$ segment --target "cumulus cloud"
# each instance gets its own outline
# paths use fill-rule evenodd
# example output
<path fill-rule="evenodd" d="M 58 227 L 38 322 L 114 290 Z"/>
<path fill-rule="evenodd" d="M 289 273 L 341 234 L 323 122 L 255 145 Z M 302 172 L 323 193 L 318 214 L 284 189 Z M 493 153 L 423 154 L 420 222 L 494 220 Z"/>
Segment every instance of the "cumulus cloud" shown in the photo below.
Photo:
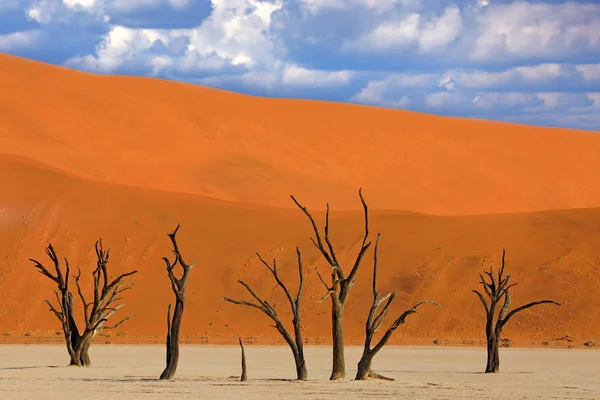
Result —
<path fill-rule="evenodd" d="M 492 72 L 479 70 L 457 69 L 435 74 L 430 73 L 424 74 L 415 73 L 391 74 L 381 79 L 369 81 L 364 88 L 349 98 L 350 102 L 422 111 L 426 111 L 451 115 L 464 115 L 514 121 L 519 121 L 513 117 L 528 115 L 530 121 L 557 121 L 552 115 L 580 115 L 582 125 L 573 124 L 588 129 L 599 129 L 590 126 L 587 122 L 595 120 L 590 115 L 600 114 L 600 92 L 584 91 L 594 88 L 600 90 L 600 77 L 596 74 L 600 69 L 600 64 L 586 64 L 578 65 L 549 63 L 531 66 L 520 66 L 501 71 Z M 558 82 L 567 82 L 570 86 L 583 91 L 568 92 L 546 90 Z M 568 121 L 578 121 L 575 116 Z M 562 83 L 559 87 L 565 89 Z"/>
<path fill-rule="evenodd" d="M 357 53 L 384 53 L 393 58 L 393 52 L 412 46 L 422 52 L 437 51 L 436 55 L 452 58 L 453 62 L 473 63 L 505 61 L 509 59 L 520 59 L 563 58 L 592 51 L 600 51 L 600 4 L 568 2 L 556 4 L 523 2 L 497 3 L 481 0 L 465 7 L 450 6 L 436 12 L 428 10 L 413 10 L 409 12 L 401 8 L 382 17 L 375 26 L 363 32 L 357 32 L 357 37 L 345 39 L 343 49 Z"/>
<path fill-rule="evenodd" d="M 399 6 L 405 8 L 419 8 L 421 0 L 298 0 L 302 5 L 306 6 L 309 11 L 314 15 L 323 10 L 348 9 L 358 7 L 366 8 L 374 11 L 378 13 L 382 13 Z"/>
<path fill-rule="evenodd" d="M 319 86 L 323 87 L 341 85 L 347 84 L 354 74 L 352 71 L 339 71 L 313 70 L 304 68 L 294 64 L 289 64 L 283 69 L 281 82 L 285 85 L 296 86 L 294 85 L 305 86 Z"/>
<path fill-rule="evenodd" d="M 400 49 L 416 45 L 423 52 L 429 52 L 446 46 L 458 37 L 462 28 L 462 18 L 460 9 L 454 6 L 446 8 L 440 16 L 432 16 L 426 19 L 420 13 L 412 12 L 399 19 L 389 20 L 377 26 L 371 31 L 355 39 L 345 40 L 342 45 L 342 50 L 364 52 L 368 53 Z"/>
<path fill-rule="evenodd" d="M 277 61 L 272 52 L 273 45 L 268 34 L 271 13 L 281 7 L 281 2 L 250 0 L 213 0 L 213 13 L 196 28 L 188 29 L 144 29 L 113 26 L 97 47 L 95 53 L 73 58 L 67 61 L 67 65 L 99 72 L 112 72 L 127 64 L 133 63 L 139 66 L 152 64 L 156 68 L 155 56 L 161 55 L 160 63 L 164 68 L 173 66 L 184 72 L 203 70 L 208 64 L 216 67 L 228 65 L 241 65 L 249 68 L 256 67 L 267 67 Z M 165 51 L 178 43 L 185 42 L 185 46 L 174 52 Z"/>
<path fill-rule="evenodd" d="M 40 32 L 37 30 L 30 30 L 32 31 L 15 32 L 8 34 L 0 35 L 0 51 L 5 52 L 11 52 L 20 49 L 32 48 L 38 43 L 40 36 Z"/>
<path fill-rule="evenodd" d="M 600 4 L 570 2 L 559 4 L 516 2 L 507 4 L 491 4 L 475 16 L 475 24 L 477 36 L 470 53 L 471 57 L 475 59 L 485 59 L 502 56 L 534 58 L 539 58 L 543 56 L 564 57 L 583 51 L 600 50 Z"/>

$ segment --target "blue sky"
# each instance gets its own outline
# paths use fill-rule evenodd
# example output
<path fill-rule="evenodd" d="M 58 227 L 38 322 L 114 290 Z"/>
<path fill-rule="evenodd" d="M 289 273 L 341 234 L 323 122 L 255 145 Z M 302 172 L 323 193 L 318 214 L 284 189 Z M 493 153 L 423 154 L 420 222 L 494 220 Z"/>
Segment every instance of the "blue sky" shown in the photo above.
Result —
<path fill-rule="evenodd" d="M 360 103 L 449 115 L 490 119 L 540 125 L 600 130 L 600 1 L 402 0 L 0 0 L 0 51 L 83 70 L 101 73 L 155 76 L 264 96 L 305 98 Z"/>

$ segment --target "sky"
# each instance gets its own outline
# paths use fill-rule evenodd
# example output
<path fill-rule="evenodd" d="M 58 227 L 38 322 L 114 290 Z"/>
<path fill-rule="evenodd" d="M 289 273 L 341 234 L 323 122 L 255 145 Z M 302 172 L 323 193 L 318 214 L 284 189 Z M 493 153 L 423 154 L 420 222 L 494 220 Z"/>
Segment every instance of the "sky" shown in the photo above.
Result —
<path fill-rule="evenodd" d="M 0 0 L 0 51 L 94 73 L 149 76 L 182 81 L 260 96 L 304 98 L 372 105 L 446 115 L 497 120 L 538 125 L 600 130 L 600 0 L 577 1 L 427 0 Z"/>

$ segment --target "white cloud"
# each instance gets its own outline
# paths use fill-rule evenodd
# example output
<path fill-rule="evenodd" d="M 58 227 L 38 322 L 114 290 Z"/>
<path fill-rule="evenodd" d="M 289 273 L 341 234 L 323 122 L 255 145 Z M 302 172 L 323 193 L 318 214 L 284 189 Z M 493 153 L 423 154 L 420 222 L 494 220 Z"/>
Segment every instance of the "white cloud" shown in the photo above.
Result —
<path fill-rule="evenodd" d="M 470 8 L 477 12 L 481 11 L 484 8 L 490 5 L 491 1 L 489 0 L 475 0 L 473 4 L 470 5 Z"/>
<path fill-rule="evenodd" d="M 453 69 L 435 74 L 431 73 L 390 73 L 383 79 L 369 81 L 365 90 L 373 91 L 375 87 L 391 90 L 407 90 L 422 89 L 437 90 L 441 88 L 451 91 L 456 90 L 504 90 L 508 87 L 519 87 L 542 88 L 547 85 L 562 81 L 584 86 L 588 82 L 600 81 L 600 64 L 585 64 L 579 65 L 547 63 L 530 66 L 520 66 L 500 71 L 490 72 L 479 69 Z"/>
<path fill-rule="evenodd" d="M 342 46 L 342 50 L 357 50 L 366 52 L 387 50 L 393 48 L 406 47 L 415 43 L 419 37 L 419 31 L 420 15 L 417 13 L 412 13 L 402 19 L 395 21 L 389 21 L 377 26 L 374 30 L 363 36 L 355 40 L 344 40 Z"/>
<path fill-rule="evenodd" d="M 232 83 L 263 88 L 290 86 L 300 87 L 337 86 L 348 84 L 354 75 L 352 71 L 331 71 L 319 69 L 308 69 L 293 63 L 285 63 L 274 55 L 274 46 L 268 31 L 271 21 L 271 14 L 282 6 L 280 1 L 239 0 L 213 0 L 213 13 L 196 28 L 171 30 L 130 28 L 122 26 L 113 26 L 93 54 L 67 60 L 66 65 L 91 71 L 109 73 L 129 65 L 146 65 L 154 75 L 164 72 L 171 75 L 208 71 L 215 73 L 226 67 L 243 67 L 250 71 L 234 76 L 212 77 L 201 79 L 200 83 L 218 86 Z M 151 50 L 156 43 L 160 43 L 168 48 L 181 38 L 187 39 L 187 44 L 180 54 L 156 54 Z"/>
<path fill-rule="evenodd" d="M 343 50 L 361 53 L 381 53 L 389 57 L 401 59 L 407 57 L 406 52 L 395 53 L 390 51 L 407 49 L 412 46 L 424 53 L 430 53 L 462 64 L 480 62 L 504 63 L 516 59 L 542 59 L 546 57 L 565 59 L 572 55 L 600 50 L 600 4 L 569 2 L 561 4 L 536 3 L 521 1 L 506 3 L 495 3 L 485 0 L 478 0 L 462 7 L 448 6 L 439 14 L 435 5 L 423 2 L 420 8 L 395 9 L 375 17 L 368 17 L 376 24 L 363 31 L 357 28 L 357 36 L 343 39 Z M 334 4 L 346 3 L 340 0 Z M 425 3 L 429 5 L 429 9 L 424 8 Z"/>
<path fill-rule="evenodd" d="M 71 8 L 75 8 L 80 7 L 84 9 L 90 9 L 96 6 L 98 1 L 94 0 L 63 0 L 63 2 L 67 7 Z"/>
<path fill-rule="evenodd" d="M 348 9 L 359 6 L 367 8 L 379 13 L 385 12 L 396 7 L 400 7 L 408 9 L 418 8 L 421 4 L 421 0 L 299 0 L 300 3 L 306 6 L 311 13 L 315 14 L 323 10 L 330 9 Z"/>
<path fill-rule="evenodd" d="M 370 31 L 356 39 L 344 40 L 341 49 L 345 51 L 374 52 L 387 51 L 404 48 L 415 45 L 423 52 L 429 52 L 446 46 L 458 37 L 462 28 L 461 10 L 453 6 L 445 9 L 440 17 L 433 15 L 428 19 L 416 12 L 409 13 L 398 19 L 386 20 Z"/>
<path fill-rule="evenodd" d="M 151 46 L 155 41 L 160 40 L 168 43 L 173 34 L 168 32 L 158 30 L 146 29 L 133 29 L 115 25 L 105 37 L 103 41 L 97 48 L 95 56 L 91 55 L 69 59 L 66 63 L 67 66 L 74 67 L 90 71 L 97 72 L 108 73 L 114 71 L 128 61 L 134 60 Z"/>
<path fill-rule="evenodd" d="M 15 32 L 8 34 L 0 35 L 0 51 L 5 52 L 10 52 L 21 49 L 34 47 L 38 43 L 40 36 L 40 32 L 37 30 L 32 30 L 30 31 Z"/>
<path fill-rule="evenodd" d="M 277 63 L 277 59 L 273 55 L 273 44 L 268 32 L 271 14 L 282 6 L 280 1 L 241 0 L 213 0 L 213 13 L 201 23 L 199 27 L 191 29 L 142 29 L 114 26 L 105 36 L 94 54 L 68 60 L 67 65 L 78 67 L 93 71 L 104 72 L 112 72 L 128 63 L 148 64 L 156 68 L 155 54 L 150 54 L 151 47 L 158 41 L 168 47 L 177 39 L 182 37 L 189 41 L 183 55 L 171 55 L 168 63 L 164 55 L 159 63 L 164 67 L 168 65 L 184 72 L 200 71 L 211 65 L 214 67 L 232 65 L 268 68 Z"/>
<path fill-rule="evenodd" d="M 28 18 L 40 24 L 47 25 L 56 22 L 70 22 L 77 18 L 77 13 L 82 12 L 95 18 L 102 21 L 108 22 L 109 17 L 104 11 L 104 5 L 103 0 L 34 0 L 25 11 Z"/>
<path fill-rule="evenodd" d="M 448 92 L 436 92 L 425 95 L 425 105 L 431 108 L 454 107 L 464 102 L 464 99 L 462 95 L 458 93 Z"/>
<path fill-rule="evenodd" d="M 510 93 L 495 92 L 479 93 L 473 100 L 472 104 L 477 109 L 493 110 L 500 107 L 505 108 L 509 108 L 530 106 L 534 106 L 542 100 L 534 93 L 529 93 L 509 92 Z"/>
<path fill-rule="evenodd" d="M 584 78 L 585 79 L 591 81 L 600 81 L 600 64 L 587 64 L 583 65 L 580 65 L 576 66 L 576 70 L 581 73 Z"/>
<path fill-rule="evenodd" d="M 304 68 L 294 64 L 289 64 L 284 67 L 282 74 L 282 83 L 287 86 L 317 86 L 321 87 L 343 85 L 347 84 L 353 76 L 353 71 L 339 71 L 313 70 Z"/>
<path fill-rule="evenodd" d="M 445 47 L 456 39 L 459 35 L 462 29 L 462 22 L 461 11 L 456 7 L 447 7 L 442 16 L 434 18 L 426 23 L 420 33 L 419 40 L 420 50 L 426 52 Z"/>
<path fill-rule="evenodd" d="M 600 49 L 600 5 L 570 2 L 562 4 L 530 3 L 521 1 L 507 4 L 492 4 L 476 15 L 475 24 L 476 28 L 472 33 L 475 37 L 474 44 L 469 50 L 469 56 L 474 59 L 491 59 L 505 56 L 531 58 L 539 58 L 543 56 L 563 57 L 580 52 L 584 49 Z"/>

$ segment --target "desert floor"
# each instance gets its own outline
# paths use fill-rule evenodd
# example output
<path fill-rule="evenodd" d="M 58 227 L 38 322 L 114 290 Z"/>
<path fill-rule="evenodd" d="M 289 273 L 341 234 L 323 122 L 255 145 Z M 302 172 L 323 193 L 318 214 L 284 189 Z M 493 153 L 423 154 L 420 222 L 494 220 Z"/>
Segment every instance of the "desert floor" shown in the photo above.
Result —
<path fill-rule="evenodd" d="M 167 382 L 156 380 L 164 365 L 164 350 L 162 346 L 94 345 L 91 352 L 93 367 L 86 369 L 65 367 L 66 351 L 62 345 L 2 345 L 0 349 L 0 399 L 67 399 L 81 397 L 88 399 L 153 399 L 176 398 L 239 399 L 296 398 L 300 399 L 375 398 L 380 397 L 422 399 L 600 399 L 600 352 L 594 350 L 520 349 L 501 349 L 501 373 L 493 375 L 480 373 L 485 362 L 485 350 L 481 348 L 459 349 L 455 348 L 391 347 L 385 349 L 375 359 L 375 370 L 394 378 L 394 382 L 369 381 L 361 382 L 352 381 L 361 349 L 357 347 L 347 347 L 348 380 L 341 382 L 329 382 L 330 347 L 312 346 L 306 349 L 310 382 L 294 382 L 293 360 L 287 347 L 246 346 L 249 380 L 246 384 L 237 381 L 240 371 L 239 349 L 231 346 L 183 346 L 176 380 Z"/>

